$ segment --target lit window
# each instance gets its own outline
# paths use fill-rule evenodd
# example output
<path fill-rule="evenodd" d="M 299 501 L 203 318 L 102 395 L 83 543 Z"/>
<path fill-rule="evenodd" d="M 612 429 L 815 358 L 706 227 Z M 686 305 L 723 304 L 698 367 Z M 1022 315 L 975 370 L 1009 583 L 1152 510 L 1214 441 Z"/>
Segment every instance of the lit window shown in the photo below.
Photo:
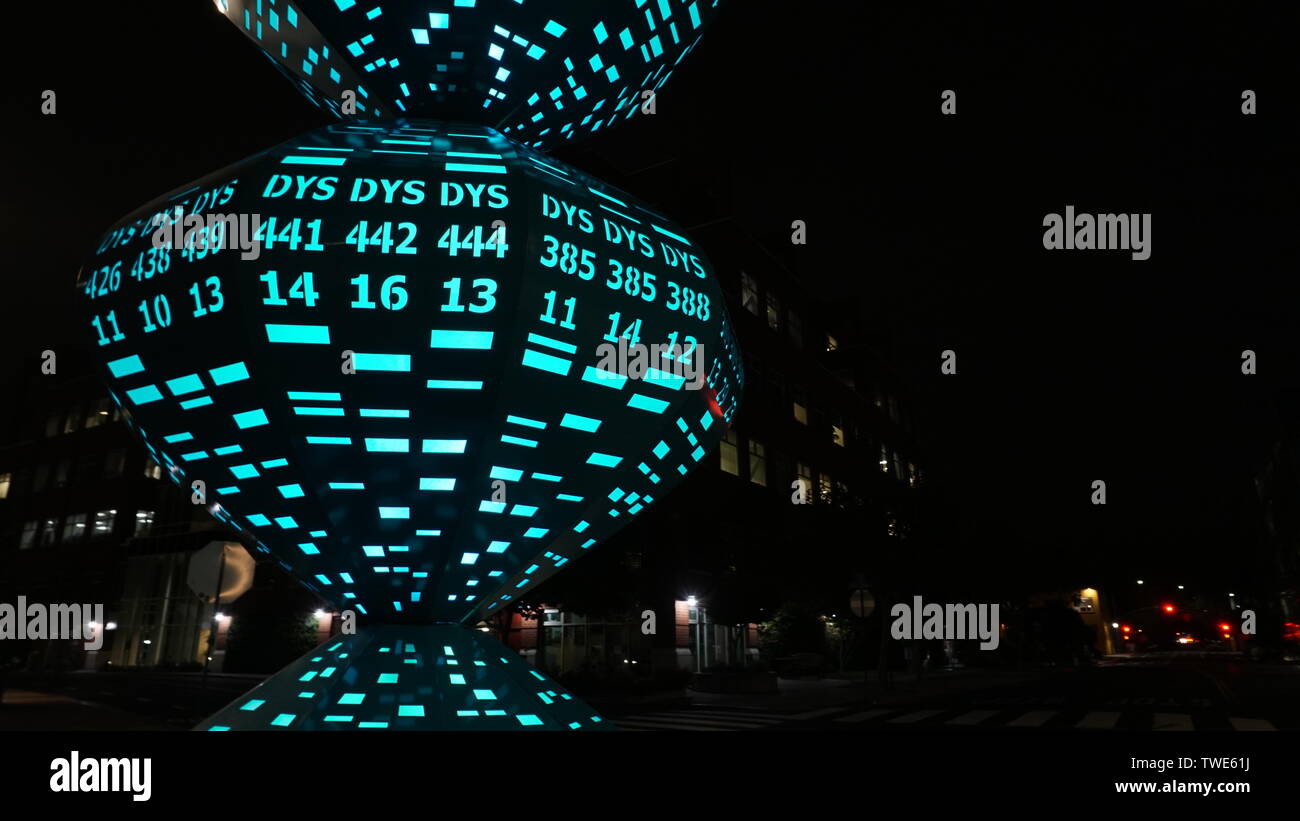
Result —
<path fill-rule="evenodd" d="M 4 499 L 8 497 L 12 478 L 10 473 L 0 474 L 0 499 Z"/>
<path fill-rule="evenodd" d="M 909 487 L 915 488 L 919 486 L 921 478 L 919 470 L 915 464 L 908 462 Z"/>
<path fill-rule="evenodd" d="M 748 274 L 741 272 L 742 294 L 742 305 L 744 309 L 749 311 L 756 316 L 759 314 L 759 304 L 757 284 Z"/>
<path fill-rule="evenodd" d="M 138 510 L 135 515 L 135 519 L 134 536 L 141 536 L 148 535 L 153 526 L 155 515 L 155 511 L 149 510 Z"/>
<path fill-rule="evenodd" d="M 83 540 L 86 534 L 87 518 L 87 514 L 80 514 L 70 515 L 65 519 L 63 529 L 62 540 L 65 544 L 79 542 Z"/>
<path fill-rule="evenodd" d="M 144 471 L 144 475 L 149 478 L 158 479 L 162 479 L 163 473 L 161 466 L 151 457 L 146 460 Z"/>
<path fill-rule="evenodd" d="M 28 549 L 35 546 L 39 527 L 39 522 L 35 520 L 30 520 L 25 523 L 20 538 L 19 549 Z"/>
<path fill-rule="evenodd" d="M 819 499 L 822 504 L 831 504 L 834 499 L 834 483 L 832 479 L 828 474 L 822 473 L 819 477 Z"/>
<path fill-rule="evenodd" d="M 92 403 L 86 417 L 85 424 L 85 428 L 89 429 L 109 422 L 112 406 L 109 398 L 101 398 Z"/>
<path fill-rule="evenodd" d="M 111 536 L 114 528 L 117 510 L 112 510 L 100 511 L 95 514 L 94 532 L 95 538 Z"/>
<path fill-rule="evenodd" d="M 793 401 L 793 415 L 796 420 L 804 425 L 808 425 L 808 416 L 806 407 L 798 401 Z"/>
<path fill-rule="evenodd" d="M 749 442 L 749 465 L 750 481 L 766 487 L 767 481 L 765 450 L 762 444 L 752 439 Z"/>
<path fill-rule="evenodd" d="M 737 439 L 734 431 L 728 429 L 719 445 L 720 465 L 722 470 L 733 475 L 739 475 Z"/>
<path fill-rule="evenodd" d="M 832 440 L 836 445 L 843 447 L 845 446 L 845 439 L 843 425 L 834 424 L 831 426 Z"/>
<path fill-rule="evenodd" d="M 828 333 L 826 336 L 826 352 L 838 350 L 839 347 L 838 342 L 834 336 Z"/>
<path fill-rule="evenodd" d="M 903 530 L 898 521 L 891 513 L 887 513 L 887 522 L 886 531 L 889 536 L 897 538 L 901 538 L 903 534 Z"/>
<path fill-rule="evenodd" d="M 889 472 L 888 450 L 883 442 L 880 446 L 880 456 L 879 465 L 882 472 Z"/>
<path fill-rule="evenodd" d="M 42 523 L 39 538 L 39 544 L 43 547 L 55 544 L 57 533 L 57 521 L 54 519 L 45 519 Z"/>
<path fill-rule="evenodd" d="M 81 410 L 81 406 L 78 404 L 69 409 L 63 425 L 63 433 L 72 433 L 79 429 L 82 421 Z"/>
<path fill-rule="evenodd" d="M 780 319 L 781 309 L 780 302 L 774 294 L 768 292 L 766 306 L 766 311 L 767 323 L 772 331 L 780 331 Z"/>

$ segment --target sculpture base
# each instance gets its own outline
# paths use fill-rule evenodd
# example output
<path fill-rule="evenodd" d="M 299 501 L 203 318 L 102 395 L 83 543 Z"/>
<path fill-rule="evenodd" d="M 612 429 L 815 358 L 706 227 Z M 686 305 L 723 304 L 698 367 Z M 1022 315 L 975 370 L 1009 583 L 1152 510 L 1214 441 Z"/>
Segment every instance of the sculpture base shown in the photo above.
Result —
<path fill-rule="evenodd" d="M 575 730 L 614 729 L 608 722 L 487 633 L 452 624 L 429 625 L 383 625 L 363 628 L 354 635 L 336 635 L 198 725 L 197 730 Z"/>

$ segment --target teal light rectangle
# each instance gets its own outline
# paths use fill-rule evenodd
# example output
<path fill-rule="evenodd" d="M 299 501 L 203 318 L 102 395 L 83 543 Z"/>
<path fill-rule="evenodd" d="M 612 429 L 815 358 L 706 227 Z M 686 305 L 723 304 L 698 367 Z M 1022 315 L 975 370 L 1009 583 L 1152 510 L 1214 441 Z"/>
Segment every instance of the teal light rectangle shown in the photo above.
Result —
<path fill-rule="evenodd" d="M 329 407 L 294 406 L 293 411 L 296 415 L 303 416 L 318 416 L 341 417 L 345 415 L 343 408 Z"/>
<path fill-rule="evenodd" d="M 365 486 L 364 483 L 358 482 L 329 482 L 329 488 L 333 490 L 364 490 Z"/>
<path fill-rule="evenodd" d="M 457 163 L 449 162 L 445 164 L 445 170 L 449 172 L 475 173 L 496 174 L 507 174 L 506 166 L 500 165 L 479 164 L 473 163 Z"/>
<path fill-rule="evenodd" d="M 529 418 L 512 415 L 508 415 L 506 418 L 507 423 L 514 424 L 537 429 L 545 429 L 547 425 L 545 422 L 534 420 Z"/>
<path fill-rule="evenodd" d="M 494 331 L 443 330 L 435 329 L 430 331 L 430 347 L 444 349 L 491 350 L 494 336 Z"/>
<path fill-rule="evenodd" d="M 483 386 L 483 381 L 463 380 L 443 380 L 431 379 L 426 381 L 426 388 L 437 390 L 481 390 Z"/>
<path fill-rule="evenodd" d="M 256 409 L 231 415 L 236 425 L 241 429 L 263 426 L 270 423 L 263 409 Z"/>
<path fill-rule="evenodd" d="M 456 479 L 444 477 L 421 477 L 419 488 L 423 491 L 451 491 L 455 489 Z"/>
<path fill-rule="evenodd" d="M 214 384 L 218 386 L 248 379 L 250 375 L 243 361 L 209 370 L 209 374 Z"/>
<path fill-rule="evenodd" d="M 592 452 L 585 463 L 599 466 L 612 468 L 617 466 L 622 461 L 622 457 L 614 456 L 614 455 L 597 452 Z"/>
<path fill-rule="evenodd" d="M 525 349 L 522 361 L 522 365 L 563 376 L 567 376 L 572 363 L 571 361 L 530 349 Z"/>
<path fill-rule="evenodd" d="M 397 438 L 366 438 L 365 442 L 366 450 L 372 452 L 408 453 L 410 450 L 410 440 Z"/>
<path fill-rule="evenodd" d="M 351 445 L 351 439 L 347 437 L 317 436 L 307 436 L 305 441 L 309 444 L 338 445 Z"/>
<path fill-rule="evenodd" d="M 626 404 L 630 407 L 655 413 L 662 414 L 670 405 L 667 401 L 652 398 L 641 394 L 633 393 Z"/>
<path fill-rule="evenodd" d="M 208 396 L 203 396 L 183 401 L 180 403 L 180 407 L 186 410 L 213 404 L 213 400 Z"/>
<path fill-rule="evenodd" d="M 566 413 L 560 423 L 562 427 L 593 433 L 597 431 L 602 422 L 600 420 L 576 414 Z"/>
<path fill-rule="evenodd" d="M 297 344 L 330 344 L 329 326 L 323 325 L 271 324 L 266 324 L 265 327 L 269 343 Z"/>
<path fill-rule="evenodd" d="M 529 333 L 527 339 L 529 343 L 540 345 L 569 354 L 576 354 L 578 350 L 578 346 L 535 333 Z"/>
<path fill-rule="evenodd" d="M 411 368 L 411 356 L 406 354 L 386 354 L 364 353 L 357 352 L 353 356 L 353 364 L 357 371 L 409 372 Z"/>
<path fill-rule="evenodd" d="M 410 411 L 401 409 L 383 409 L 361 408 L 358 412 L 360 417 L 367 418 L 410 418 Z"/>
<path fill-rule="evenodd" d="M 141 360 L 137 354 L 107 362 L 107 364 L 112 374 L 116 378 L 132 375 L 144 371 L 144 367 Z"/>
<path fill-rule="evenodd" d="M 157 386 L 153 384 L 126 391 L 127 398 L 137 405 L 141 405 L 156 401 L 161 400 L 163 397 Z"/>
<path fill-rule="evenodd" d="M 609 372 L 587 365 L 581 378 L 584 381 L 617 390 L 623 389 L 628 378 L 620 374 Z"/>
<path fill-rule="evenodd" d="M 306 156 L 291 155 L 283 157 L 280 163 L 290 165 L 343 166 L 347 157 L 319 156 Z"/>
<path fill-rule="evenodd" d="M 463 454 L 468 440 L 440 439 L 427 439 L 422 441 L 422 453 L 438 453 Z"/>
<path fill-rule="evenodd" d="M 330 401 L 337 402 L 341 401 L 341 394 L 332 392 L 291 391 L 287 391 L 288 398 L 293 401 Z"/>

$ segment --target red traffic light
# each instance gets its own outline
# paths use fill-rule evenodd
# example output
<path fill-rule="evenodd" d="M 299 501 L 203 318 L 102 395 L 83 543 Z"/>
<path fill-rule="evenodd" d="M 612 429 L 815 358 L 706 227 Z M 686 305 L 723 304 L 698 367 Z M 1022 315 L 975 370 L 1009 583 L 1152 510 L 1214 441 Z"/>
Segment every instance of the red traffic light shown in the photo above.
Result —
<path fill-rule="evenodd" d="M 1171 604 L 1165 604 L 1162 609 L 1163 609 L 1165 613 L 1171 613 L 1175 612 L 1175 607 Z"/>
<path fill-rule="evenodd" d="M 1121 627 L 1122 631 L 1122 632 L 1127 633 L 1131 632 L 1132 628 L 1127 625 L 1125 625 Z"/>
<path fill-rule="evenodd" d="M 1223 623 L 1219 625 L 1220 630 L 1227 634 L 1231 629 L 1231 624 Z"/>

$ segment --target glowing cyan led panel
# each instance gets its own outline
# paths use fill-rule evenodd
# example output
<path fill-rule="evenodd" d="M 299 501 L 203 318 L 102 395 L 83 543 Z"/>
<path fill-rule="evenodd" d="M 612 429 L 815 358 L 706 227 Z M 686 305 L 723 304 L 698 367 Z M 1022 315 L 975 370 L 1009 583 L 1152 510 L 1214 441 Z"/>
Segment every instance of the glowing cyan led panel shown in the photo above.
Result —
<path fill-rule="evenodd" d="M 258 46 L 313 103 L 338 116 L 344 116 L 345 92 L 351 90 L 356 116 L 369 119 L 414 116 L 463 119 L 493 125 L 506 135 L 536 147 L 556 145 L 637 115 L 699 42 L 704 27 L 717 15 L 719 0 L 427 0 L 422 2 L 387 0 L 218 0 L 217 7 Z"/>
<path fill-rule="evenodd" d="M 390 625 L 363 629 L 355 635 L 335 637 L 198 725 L 202 731 L 277 730 L 604 730 L 612 726 L 560 686 L 486 634 L 453 625 L 411 627 Z"/>
<path fill-rule="evenodd" d="M 740 400 L 742 369 L 723 299 L 709 262 L 680 227 L 618 190 L 483 126 L 404 121 L 385 125 L 332 124 L 167 194 L 126 218 L 106 234 L 78 283 L 89 341 L 128 423 L 177 485 L 203 481 L 211 514 L 245 532 L 306 585 L 341 606 L 386 622 L 475 621 L 495 611 L 636 518 L 667 493 L 717 445 Z M 154 247 L 169 235 L 174 247 Z"/>

